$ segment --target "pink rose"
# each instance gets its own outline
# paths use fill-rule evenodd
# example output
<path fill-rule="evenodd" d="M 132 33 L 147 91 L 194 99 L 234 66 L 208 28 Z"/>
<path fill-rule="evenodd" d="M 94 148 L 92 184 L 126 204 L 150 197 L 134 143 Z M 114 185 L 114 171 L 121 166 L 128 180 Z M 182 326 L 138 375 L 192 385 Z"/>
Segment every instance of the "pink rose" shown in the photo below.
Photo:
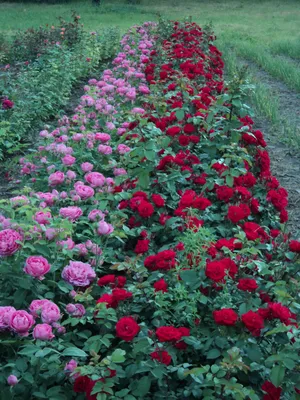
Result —
<path fill-rule="evenodd" d="M 44 304 L 41 311 L 41 318 L 43 322 L 44 323 L 51 324 L 58 321 L 61 317 L 61 314 L 59 309 L 57 305 L 54 303 L 50 301 L 49 302 L 49 303 Z"/>
<path fill-rule="evenodd" d="M 101 220 L 104 219 L 105 215 L 105 214 L 100 210 L 95 209 L 91 211 L 88 215 L 88 219 L 91 221 L 96 221 L 97 219 Z"/>
<path fill-rule="evenodd" d="M 108 155 L 112 153 L 112 148 L 110 146 L 104 145 L 99 145 L 98 148 L 98 152 L 103 154 Z"/>
<path fill-rule="evenodd" d="M 76 185 L 75 189 L 78 196 L 79 195 L 82 200 L 84 200 L 94 196 L 94 189 L 88 186 L 82 184 Z"/>
<path fill-rule="evenodd" d="M 37 324 L 34 329 L 33 331 L 33 335 L 34 339 L 45 341 L 53 339 L 55 336 L 52 331 L 52 327 L 49 325 L 45 323 L 43 324 Z"/>
<path fill-rule="evenodd" d="M 111 140 L 111 136 L 109 134 L 103 133 L 96 133 L 95 135 L 95 139 L 100 141 L 104 143 L 109 142 L 107 141 Z"/>
<path fill-rule="evenodd" d="M 13 207 L 19 207 L 26 204 L 29 204 L 29 200 L 26 196 L 22 195 L 21 196 L 17 196 L 10 198 L 10 201 Z"/>
<path fill-rule="evenodd" d="M 123 144 L 119 144 L 117 147 L 117 149 L 118 153 L 122 155 L 126 153 L 131 151 L 131 148 Z"/>
<path fill-rule="evenodd" d="M 33 300 L 30 305 L 29 308 L 30 313 L 32 314 L 34 318 L 38 318 L 42 310 L 46 305 L 53 304 L 50 300 L 44 299 L 39 299 L 37 300 Z"/>
<path fill-rule="evenodd" d="M 40 280 L 44 279 L 44 275 L 50 271 L 50 265 L 47 260 L 44 257 L 40 256 L 31 256 L 27 258 L 25 263 L 24 272 Z"/>
<path fill-rule="evenodd" d="M 56 171 L 49 176 L 48 181 L 49 185 L 51 186 L 55 186 L 63 183 L 65 178 L 65 177 L 64 173 L 60 171 Z"/>
<path fill-rule="evenodd" d="M 115 176 L 126 175 L 127 173 L 127 171 L 125 169 L 121 168 L 115 168 L 114 171 L 113 170 Z"/>
<path fill-rule="evenodd" d="M 47 230 L 46 228 L 45 234 L 45 238 L 46 236 L 47 240 L 51 240 L 55 238 L 58 234 L 58 231 L 54 228 L 48 228 Z"/>
<path fill-rule="evenodd" d="M 16 376 L 14 375 L 9 375 L 7 379 L 7 382 L 9 386 L 15 386 L 18 382 L 18 380 Z"/>
<path fill-rule="evenodd" d="M 62 159 L 62 163 L 67 166 L 71 166 L 72 165 L 76 162 L 76 158 L 68 154 L 69 155 L 65 155 Z"/>
<path fill-rule="evenodd" d="M 67 178 L 70 180 L 74 180 L 76 177 L 77 176 L 75 172 L 71 170 L 68 170 L 66 174 Z"/>
<path fill-rule="evenodd" d="M 81 168 L 83 172 L 89 172 L 93 170 L 93 164 L 89 163 L 90 162 L 86 162 L 81 164 Z"/>
<path fill-rule="evenodd" d="M 57 242 L 57 244 L 63 248 L 67 248 L 68 250 L 72 250 L 75 246 L 75 244 L 73 240 L 70 238 L 65 239 L 67 240 Z"/>
<path fill-rule="evenodd" d="M 21 336 L 28 336 L 29 332 L 28 332 L 30 328 L 34 325 L 35 321 L 32 315 L 23 310 L 19 310 L 12 313 L 10 318 L 9 325 L 10 329 L 17 333 Z"/>
<path fill-rule="evenodd" d="M 11 316 L 16 310 L 14 307 L 8 306 L 0 306 L 0 331 L 3 330 L 7 329 L 9 327 L 9 323 Z"/>
<path fill-rule="evenodd" d="M 12 229 L 8 229 L 0 231 L 0 256 L 9 256 L 13 254 L 19 250 L 21 246 L 21 245 L 16 242 L 18 241 L 22 241 L 22 236 L 16 231 Z"/>
<path fill-rule="evenodd" d="M 108 223 L 107 223 L 103 220 L 101 220 L 98 225 L 97 231 L 99 235 L 108 235 L 114 231 L 114 229 L 112 225 Z"/>
<path fill-rule="evenodd" d="M 54 201 L 58 198 L 53 194 L 48 192 L 44 193 L 43 192 L 39 192 L 37 193 L 36 193 L 39 199 L 44 200 L 47 205 L 49 206 L 54 204 Z"/>
<path fill-rule="evenodd" d="M 91 172 L 85 175 L 85 179 L 92 187 L 96 187 L 103 186 L 106 180 L 102 173 L 96 172 Z"/>
<path fill-rule="evenodd" d="M 64 371 L 71 373 L 72 372 L 76 369 L 78 365 L 76 361 L 72 359 L 72 360 L 69 361 L 65 366 Z"/>
<path fill-rule="evenodd" d="M 61 208 L 59 212 L 60 215 L 64 218 L 66 218 L 73 222 L 74 221 L 78 219 L 83 213 L 80 207 L 74 206 L 68 206 L 70 207 Z"/>
<path fill-rule="evenodd" d="M 86 312 L 85 308 L 82 304 L 76 303 L 78 304 L 69 304 L 66 306 L 66 310 L 71 316 L 76 317 L 80 317 L 84 316 Z"/>
<path fill-rule="evenodd" d="M 70 261 L 69 265 L 68 265 L 63 269 L 62 274 L 62 278 L 71 284 L 75 286 L 79 286 L 84 287 L 90 285 L 91 281 L 96 277 L 96 274 L 90 264 L 81 262 L 79 261 Z"/>
<path fill-rule="evenodd" d="M 33 219 L 40 224 L 45 225 L 51 224 L 50 223 L 49 219 L 52 219 L 51 212 L 41 211 L 37 211 L 39 212 L 36 212 Z"/>

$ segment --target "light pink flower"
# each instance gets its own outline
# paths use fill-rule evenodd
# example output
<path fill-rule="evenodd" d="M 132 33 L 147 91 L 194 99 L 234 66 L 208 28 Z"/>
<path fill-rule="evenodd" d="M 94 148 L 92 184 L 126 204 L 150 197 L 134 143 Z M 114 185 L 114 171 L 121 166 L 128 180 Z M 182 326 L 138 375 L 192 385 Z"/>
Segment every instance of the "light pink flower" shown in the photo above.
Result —
<path fill-rule="evenodd" d="M 0 306 L 0 331 L 3 330 L 7 329 L 9 326 L 10 316 L 17 310 L 13 307 L 9 306 Z"/>
<path fill-rule="evenodd" d="M 46 305 L 53 304 L 50 300 L 46 299 L 40 299 L 36 300 L 33 300 L 30 305 L 29 308 L 30 313 L 32 314 L 34 318 L 37 318 L 41 312 L 42 310 Z"/>
<path fill-rule="evenodd" d="M 12 255 L 19 250 L 21 246 L 17 241 L 22 241 L 22 236 L 16 231 L 12 229 L 7 229 L 0 231 L 0 256 L 8 256 Z"/>
<path fill-rule="evenodd" d="M 74 180 L 76 177 L 77 176 L 75 172 L 71 170 L 68 170 L 66 174 L 67 178 L 70 180 Z"/>
<path fill-rule="evenodd" d="M 71 166 L 72 165 L 76 162 L 76 158 L 68 154 L 69 155 L 65 155 L 62 159 L 62 163 L 67 166 Z"/>
<path fill-rule="evenodd" d="M 29 200 L 26 196 L 22 195 L 21 196 L 17 196 L 10 198 L 11 205 L 14 207 L 19 207 L 26 204 L 29 204 Z"/>
<path fill-rule="evenodd" d="M 124 144 L 119 144 L 117 147 L 117 149 L 118 153 L 122 155 L 126 153 L 131 151 L 131 148 L 127 146 Z"/>
<path fill-rule="evenodd" d="M 98 152 L 103 154 L 108 155 L 112 153 L 112 148 L 110 146 L 106 145 L 99 145 L 98 148 Z"/>
<path fill-rule="evenodd" d="M 96 133 L 95 135 L 95 139 L 100 141 L 104 143 L 109 142 L 107 141 L 111 140 L 111 136 L 109 134 L 105 133 Z"/>
<path fill-rule="evenodd" d="M 61 317 L 60 311 L 58 306 L 54 303 L 50 301 L 49 303 L 45 303 L 42 308 L 41 313 L 41 318 L 43 322 L 44 323 L 51 324 L 58 321 Z"/>
<path fill-rule="evenodd" d="M 71 284 L 75 286 L 79 286 L 84 287 L 89 285 L 96 276 L 95 272 L 92 268 L 90 264 L 81 262 L 79 261 L 70 261 L 69 265 L 68 265 L 63 269 L 62 274 L 62 278 Z"/>
<path fill-rule="evenodd" d="M 49 325 L 45 323 L 43 324 L 37 324 L 34 329 L 33 331 L 33 335 L 34 339 L 45 341 L 53 339 L 55 336 L 52 331 L 52 327 Z"/>
<path fill-rule="evenodd" d="M 90 162 L 86 162 L 81 164 L 81 168 L 83 172 L 89 172 L 93 170 L 93 164 L 89 163 Z"/>
<path fill-rule="evenodd" d="M 74 206 L 70 206 L 68 207 L 60 208 L 59 213 L 63 218 L 66 218 L 73 222 L 79 218 L 83 213 L 80 207 Z"/>
<path fill-rule="evenodd" d="M 7 379 L 7 382 L 9 386 L 14 386 L 18 384 L 18 378 L 14 375 L 9 375 Z"/>
<path fill-rule="evenodd" d="M 39 211 L 37 212 L 36 212 L 33 219 L 40 224 L 45 225 L 51 224 L 50 223 L 49 219 L 51 219 L 52 218 L 51 213 L 50 211 Z"/>
<path fill-rule="evenodd" d="M 105 218 L 105 214 L 100 210 L 95 209 L 91 211 L 88 216 L 88 219 L 92 221 L 96 221 L 98 219 L 100 220 Z"/>
<path fill-rule="evenodd" d="M 93 187 L 98 187 L 103 186 L 105 182 L 105 178 L 104 175 L 98 172 L 91 172 L 85 175 L 85 180 Z"/>
<path fill-rule="evenodd" d="M 34 325 L 35 321 L 32 315 L 23 310 L 19 310 L 14 312 L 13 312 L 10 318 L 9 325 L 10 329 L 17 333 L 21 336 L 28 336 L 30 328 Z"/>
<path fill-rule="evenodd" d="M 71 373 L 72 372 L 76 369 L 78 365 L 76 361 L 72 359 L 72 360 L 69 361 L 65 366 L 64 371 Z"/>
<path fill-rule="evenodd" d="M 121 168 L 115 168 L 114 171 L 113 170 L 115 176 L 126 175 L 127 173 L 127 171 L 125 169 Z"/>
<path fill-rule="evenodd" d="M 78 303 L 74 304 L 68 304 L 66 307 L 66 311 L 73 317 L 80 317 L 84 316 L 86 312 L 85 308 L 82 304 Z"/>
<path fill-rule="evenodd" d="M 64 173 L 60 171 L 56 171 L 49 176 L 48 181 L 49 185 L 51 186 L 55 186 L 63 183 L 65 178 L 65 177 Z"/>
<path fill-rule="evenodd" d="M 103 220 L 101 220 L 98 225 L 97 231 L 99 235 L 108 235 L 114 231 L 114 229 L 112 225 L 108 223 L 107 223 Z"/>
<path fill-rule="evenodd" d="M 44 257 L 40 256 L 31 256 L 26 259 L 26 260 L 24 268 L 24 272 L 40 280 L 44 279 L 44 275 L 50 271 L 50 265 L 48 262 Z"/>
<path fill-rule="evenodd" d="M 71 250 L 75 247 L 75 243 L 74 242 L 71 238 L 67 238 L 66 240 L 60 241 L 56 243 L 63 248 L 65 248 L 69 250 Z"/>
<path fill-rule="evenodd" d="M 82 184 L 78 184 L 80 185 L 76 185 L 75 190 L 76 190 L 76 194 L 79 195 L 82 200 L 85 200 L 94 196 L 94 192 L 95 193 L 93 188 L 89 186 Z"/>

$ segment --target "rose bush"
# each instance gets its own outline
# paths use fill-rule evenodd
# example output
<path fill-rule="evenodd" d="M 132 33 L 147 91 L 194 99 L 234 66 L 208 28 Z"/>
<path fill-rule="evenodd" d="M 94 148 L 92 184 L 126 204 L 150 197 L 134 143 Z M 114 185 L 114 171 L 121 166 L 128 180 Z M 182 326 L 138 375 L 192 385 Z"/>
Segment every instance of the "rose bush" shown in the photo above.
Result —
<path fill-rule="evenodd" d="M 0 312 L 2 359 L 1 391 L 7 398 L 88 399 L 252 399 L 296 399 L 299 391 L 299 355 L 300 345 L 297 312 L 299 308 L 299 241 L 291 239 L 285 228 L 287 217 L 287 193 L 270 171 L 270 161 L 262 133 L 254 128 L 251 111 L 243 99 L 245 87 L 238 79 L 227 86 L 224 82 L 222 55 L 213 44 L 214 35 L 192 23 L 149 23 L 134 27 L 121 39 L 121 49 L 109 70 L 105 70 L 99 80 L 90 79 L 73 117 L 63 117 L 54 131 L 42 131 L 38 152 L 19 161 L 25 186 L 22 195 L 1 203 L 1 283 L 3 290 Z M 30 263 L 31 267 L 24 267 L 32 257 L 47 260 Z"/>

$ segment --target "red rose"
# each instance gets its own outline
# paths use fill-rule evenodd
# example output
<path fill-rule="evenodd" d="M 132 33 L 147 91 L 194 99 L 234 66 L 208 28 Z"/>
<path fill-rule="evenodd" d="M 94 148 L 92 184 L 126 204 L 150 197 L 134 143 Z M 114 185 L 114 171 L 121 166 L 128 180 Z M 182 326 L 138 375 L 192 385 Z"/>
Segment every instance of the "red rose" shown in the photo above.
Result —
<path fill-rule="evenodd" d="M 154 204 L 158 207 L 163 207 L 165 205 L 165 201 L 161 195 L 157 194 L 153 194 L 151 197 Z"/>
<path fill-rule="evenodd" d="M 189 134 L 194 133 L 195 131 L 195 126 L 193 124 L 189 124 L 189 123 L 185 125 L 183 131 L 184 129 L 184 133 Z"/>
<path fill-rule="evenodd" d="M 210 200 L 204 197 L 199 196 L 197 197 L 196 197 L 192 204 L 192 207 L 203 211 L 212 204 Z"/>
<path fill-rule="evenodd" d="M 147 218 L 151 217 L 154 212 L 154 208 L 152 204 L 145 201 L 142 201 L 138 206 L 138 210 L 137 208 L 139 215 L 143 218 Z"/>
<path fill-rule="evenodd" d="M 153 360 L 157 360 L 159 362 L 168 366 L 171 363 L 172 359 L 170 355 L 167 351 L 163 350 L 158 350 L 156 351 L 151 353 L 150 355 Z"/>
<path fill-rule="evenodd" d="M 298 253 L 300 253 L 300 242 L 296 240 L 291 240 L 289 244 L 289 247 L 290 251 Z"/>
<path fill-rule="evenodd" d="M 208 262 L 206 268 L 205 273 L 207 277 L 216 282 L 219 282 L 223 280 L 226 274 L 225 267 L 225 266 L 222 262 L 218 261 L 211 261 L 213 262 Z"/>
<path fill-rule="evenodd" d="M 217 197 L 220 201 L 229 202 L 231 198 L 232 198 L 234 194 L 234 190 L 231 188 L 227 186 L 220 186 L 216 189 L 216 193 Z"/>
<path fill-rule="evenodd" d="M 213 311 L 213 317 L 216 323 L 216 324 L 221 325 L 230 326 L 234 326 L 236 323 L 238 319 L 238 315 L 235 312 L 235 311 L 230 308 L 224 308 L 224 309 Z"/>
<path fill-rule="evenodd" d="M 240 278 L 237 287 L 237 288 L 243 291 L 245 291 L 254 292 L 258 287 L 257 283 L 254 279 L 246 278 L 242 278 L 241 280 Z"/>
<path fill-rule="evenodd" d="M 106 275 L 100 278 L 99 279 L 97 283 L 100 286 L 113 285 L 115 284 L 116 276 L 112 274 L 108 275 Z"/>
<path fill-rule="evenodd" d="M 117 322 L 116 327 L 116 332 L 117 336 L 127 342 L 132 341 L 135 336 L 139 333 L 140 329 L 139 325 L 137 323 L 134 319 L 134 318 L 130 316 L 128 317 L 123 317 Z"/>
<path fill-rule="evenodd" d="M 2 108 L 5 110 L 13 108 L 14 104 L 11 100 L 7 99 L 5 100 L 3 100 L 2 103 Z"/>
<path fill-rule="evenodd" d="M 149 246 L 150 240 L 145 239 L 143 240 L 138 240 L 134 250 L 135 253 L 140 254 L 146 253 L 149 249 Z"/>
<path fill-rule="evenodd" d="M 268 381 L 265 381 L 263 385 L 262 386 L 262 390 L 268 394 L 266 395 L 264 395 L 263 400 L 279 400 L 282 390 L 280 387 L 276 387 L 275 385 Z"/>
<path fill-rule="evenodd" d="M 116 288 L 112 290 L 113 300 L 116 302 L 123 301 L 132 297 L 132 292 L 129 292 L 124 289 Z"/>
<path fill-rule="evenodd" d="M 231 206 L 228 208 L 228 212 L 227 216 L 230 221 L 234 223 L 236 223 L 248 217 L 251 213 L 251 211 L 249 207 L 245 204 L 241 204 L 238 206 Z"/>
<path fill-rule="evenodd" d="M 86 376 L 79 376 L 79 377 L 75 379 L 73 386 L 73 391 L 76 393 L 82 393 L 86 391 L 88 384 L 90 380 L 91 379 Z"/>
<path fill-rule="evenodd" d="M 183 146 L 188 146 L 188 145 L 190 141 L 189 136 L 184 135 L 180 135 L 178 139 L 180 145 Z"/>
<path fill-rule="evenodd" d="M 254 336 L 259 336 L 260 334 L 260 330 L 263 329 L 264 325 L 264 319 L 257 313 L 251 310 L 241 316 L 242 321 L 246 327 L 252 334 Z"/>
<path fill-rule="evenodd" d="M 181 129 L 180 127 L 174 126 L 169 128 L 168 128 L 166 132 L 167 135 L 173 137 L 180 133 Z"/>
<path fill-rule="evenodd" d="M 182 335 L 180 331 L 176 328 L 172 326 L 163 326 L 156 329 L 156 335 L 159 341 L 162 342 L 177 341 L 181 339 Z"/>
<path fill-rule="evenodd" d="M 178 329 L 183 337 L 190 336 L 190 329 L 185 327 L 179 327 Z M 180 341 L 174 344 L 177 349 L 184 350 L 187 348 L 187 344 L 183 341 Z"/>
<path fill-rule="evenodd" d="M 114 298 L 112 294 L 110 294 L 104 293 L 96 302 L 97 304 L 102 303 L 106 303 L 106 307 L 109 308 L 116 308 L 118 304 L 117 303 Z"/>
<path fill-rule="evenodd" d="M 278 318 L 281 322 L 286 323 L 288 323 L 290 318 L 292 318 L 292 314 L 288 307 L 284 306 L 280 303 L 269 303 L 269 309 L 273 318 Z"/>
<path fill-rule="evenodd" d="M 167 282 L 162 278 L 163 279 L 161 279 L 154 283 L 153 287 L 154 287 L 156 293 L 158 291 L 167 292 L 168 286 Z"/>

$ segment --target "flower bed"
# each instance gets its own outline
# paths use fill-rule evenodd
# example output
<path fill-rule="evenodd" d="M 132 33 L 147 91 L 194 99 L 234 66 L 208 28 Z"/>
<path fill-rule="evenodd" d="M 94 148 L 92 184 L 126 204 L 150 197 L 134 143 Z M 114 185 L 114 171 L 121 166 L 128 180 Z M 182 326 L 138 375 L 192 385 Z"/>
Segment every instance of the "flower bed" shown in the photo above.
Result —
<path fill-rule="evenodd" d="M 296 399 L 299 385 L 299 331 L 297 323 L 298 261 L 300 242 L 291 239 L 285 231 L 287 194 L 270 171 L 270 162 L 262 132 L 254 129 L 249 108 L 244 104 L 239 83 L 226 88 L 223 81 L 223 65 L 221 54 L 213 44 L 213 35 L 194 24 L 149 24 L 132 28 L 121 41 L 121 51 L 114 60 L 112 70 L 105 70 L 100 80 L 91 79 L 72 118 L 63 117 L 54 131 L 39 133 L 45 141 L 31 158 L 19 160 L 26 185 L 23 193 L 1 204 L 2 212 L 0 238 L 2 305 L 0 311 L 3 369 L 1 390 L 6 396 L 55 399 L 231 399 Z"/>

